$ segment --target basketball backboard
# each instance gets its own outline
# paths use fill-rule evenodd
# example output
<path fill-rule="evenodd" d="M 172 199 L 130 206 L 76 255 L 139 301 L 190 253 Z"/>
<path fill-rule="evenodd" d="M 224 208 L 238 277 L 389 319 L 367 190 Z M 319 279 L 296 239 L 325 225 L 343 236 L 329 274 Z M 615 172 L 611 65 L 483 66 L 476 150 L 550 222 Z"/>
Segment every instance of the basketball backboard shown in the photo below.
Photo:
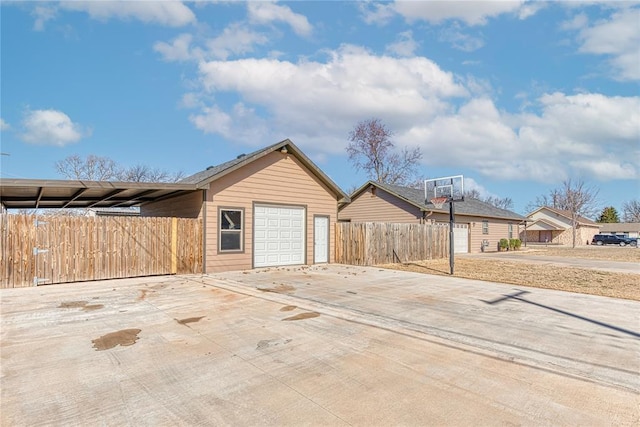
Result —
<path fill-rule="evenodd" d="M 446 198 L 447 202 L 451 201 L 455 202 L 464 200 L 464 180 L 463 175 L 456 175 L 454 176 L 442 177 L 425 180 L 425 204 L 431 203 L 431 199 Z"/>

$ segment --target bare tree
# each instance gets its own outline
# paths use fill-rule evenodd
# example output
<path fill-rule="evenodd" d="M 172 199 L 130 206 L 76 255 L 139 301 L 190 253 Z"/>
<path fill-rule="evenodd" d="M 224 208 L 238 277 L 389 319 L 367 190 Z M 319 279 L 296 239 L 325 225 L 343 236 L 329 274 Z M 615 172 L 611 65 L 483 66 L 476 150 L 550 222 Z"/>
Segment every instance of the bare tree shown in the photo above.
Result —
<path fill-rule="evenodd" d="M 496 196 L 492 196 L 482 197 L 480 193 L 477 189 L 473 189 L 465 191 L 465 197 L 473 198 L 482 201 L 498 208 L 509 210 L 513 209 L 513 200 L 509 197 L 500 198 Z"/>
<path fill-rule="evenodd" d="M 179 180 L 183 177 L 183 172 L 173 174 L 160 169 L 153 169 L 148 166 L 139 164 L 128 168 L 117 165 L 115 161 L 107 157 L 102 157 L 94 155 L 89 155 L 84 159 L 77 155 L 72 155 L 54 164 L 57 172 L 69 179 L 101 181 L 149 182 L 175 182 Z"/>
<path fill-rule="evenodd" d="M 635 223 L 640 222 L 640 201 L 636 199 L 637 200 L 631 200 L 623 204 L 623 222 L 633 222 Z"/>
<path fill-rule="evenodd" d="M 172 174 L 167 171 L 163 170 L 157 168 L 153 169 L 146 165 L 137 164 L 131 167 L 119 170 L 116 175 L 116 179 L 120 181 L 131 182 L 175 182 L 179 180 L 183 177 L 183 173 L 179 172 L 175 174 Z"/>
<path fill-rule="evenodd" d="M 107 157 L 102 157 L 94 155 L 89 155 L 84 159 L 77 155 L 71 155 L 62 160 L 55 163 L 55 167 L 57 172 L 69 179 L 83 180 L 102 181 L 114 180 L 118 172 L 118 168 L 115 162 L 111 159 Z"/>
<path fill-rule="evenodd" d="M 360 121 L 349 134 L 349 143 L 347 147 L 347 152 L 350 160 L 357 170 L 365 170 L 370 178 L 382 183 L 398 185 L 408 185 L 416 180 L 416 168 L 422 156 L 419 146 L 413 149 L 404 148 L 399 153 L 395 149 L 395 145 L 391 140 L 393 133 L 377 118 Z"/>
<path fill-rule="evenodd" d="M 539 207 L 546 206 L 569 212 L 572 224 L 572 246 L 576 247 L 576 237 L 578 221 L 578 217 L 595 217 L 598 209 L 597 203 L 598 189 L 588 186 L 581 180 L 574 182 L 570 179 L 564 182 L 560 188 L 552 189 L 548 195 L 539 196 L 536 200 L 535 204 Z"/>

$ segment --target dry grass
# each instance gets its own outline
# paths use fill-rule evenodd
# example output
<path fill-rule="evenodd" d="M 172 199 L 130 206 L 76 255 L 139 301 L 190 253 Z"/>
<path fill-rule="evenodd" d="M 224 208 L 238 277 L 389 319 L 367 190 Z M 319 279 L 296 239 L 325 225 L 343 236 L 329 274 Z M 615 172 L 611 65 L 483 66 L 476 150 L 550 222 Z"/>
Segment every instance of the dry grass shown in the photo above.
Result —
<path fill-rule="evenodd" d="M 457 258 L 455 264 L 455 277 L 558 290 L 634 300 L 640 300 L 640 275 L 610 272 L 568 267 L 560 267 L 541 264 L 529 264 L 522 261 L 507 261 L 484 258 Z M 538 255 L 566 256 L 575 258 L 606 259 L 620 261 L 636 261 L 640 259 L 640 249 L 622 248 L 582 248 L 576 249 L 558 248 L 546 249 L 534 252 Z M 442 259 L 402 264 L 390 264 L 379 266 L 384 268 L 440 275 L 449 275 L 449 259 Z M 531 256 L 533 251 L 528 252 Z"/>
<path fill-rule="evenodd" d="M 640 248 L 612 246 L 590 246 L 574 248 L 554 246 L 547 247 L 541 246 L 531 246 L 522 251 L 509 252 L 511 254 L 520 254 L 546 256 L 558 256 L 572 258 L 592 259 L 628 262 L 640 262 Z"/>

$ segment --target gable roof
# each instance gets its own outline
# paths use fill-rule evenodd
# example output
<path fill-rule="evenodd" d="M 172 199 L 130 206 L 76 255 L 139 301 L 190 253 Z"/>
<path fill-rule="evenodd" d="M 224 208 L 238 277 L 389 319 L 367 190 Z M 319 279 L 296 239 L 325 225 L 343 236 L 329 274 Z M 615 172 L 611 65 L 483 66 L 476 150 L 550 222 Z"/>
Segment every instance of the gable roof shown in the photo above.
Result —
<path fill-rule="evenodd" d="M 351 195 L 351 200 L 355 200 L 355 198 L 372 186 L 382 189 L 388 193 L 413 205 L 422 211 L 442 213 L 449 213 L 449 203 L 445 203 L 442 208 L 438 209 L 431 203 L 425 203 L 425 194 L 424 190 L 414 188 L 381 183 L 376 181 L 368 181 Z M 455 207 L 455 215 L 461 215 L 487 217 L 503 219 L 508 219 L 526 222 L 527 218 L 514 212 L 504 209 L 496 207 L 490 204 L 477 199 L 466 197 L 462 203 L 458 202 Z"/>
<path fill-rule="evenodd" d="M 323 183 L 331 190 L 342 199 L 340 202 L 345 203 L 349 201 L 348 195 L 332 180 L 323 172 L 289 139 L 286 139 L 277 143 L 251 153 L 240 155 L 235 159 L 223 163 L 216 166 L 212 166 L 205 169 L 181 180 L 180 183 L 193 184 L 202 189 L 207 188 L 210 183 L 240 168 L 275 151 L 285 150 L 284 152 L 293 155 Z"/>
<path fill-rule="evenodd" d="M 557 231 L 562 230 L 566 230 L 567 228 L 562 226 L 557 223 L 553 222 L 543 219 L 538 219 L 531 224 L 527 226 L 527 229 L 532 231 L 549 230 L 555 230 Z"/>
<path fill-rule="evenodd" d="M 547 210 L 552 212 L 558 215 L 570 220 L 572 219 L 572 215 L 570 211 L 554 208 L 547 206 L 542 206 L 534 211 L 527 215 L 530 219 L 534 214 L 542 210 Z M 585 225 L 598 227 L 599 225 L 594 221 L 584 217 L 578 215 L 577 219 L 578 225 Z"/>

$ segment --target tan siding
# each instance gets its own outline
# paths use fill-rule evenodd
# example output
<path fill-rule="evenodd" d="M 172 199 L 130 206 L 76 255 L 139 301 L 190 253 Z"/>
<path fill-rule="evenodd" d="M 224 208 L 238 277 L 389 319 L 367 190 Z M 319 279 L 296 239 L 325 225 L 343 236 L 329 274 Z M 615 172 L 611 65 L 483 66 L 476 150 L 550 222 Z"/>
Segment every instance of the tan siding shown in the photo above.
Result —
<path fill-rule="evenodd" d="M 417 207 L 390 194 L 379 188 L 375 188 L 375 195 L 372 195 L 371 191 L 367 190 L 362 193 L 354 200 L 340 211 L 338 215 L 340 220 L 349 220 L 352 222 L 380 222 L 403 223 L 421 223 L 422 213 Z"/>
<path fill-rule="evenodd" d="M 140 210 L 141 216 L 171 217 L 190 218 L 200 218 L 202 215 L 202 202 L 203 196 L 202 191 L 197 191 L 185 195 L 156 202 L 149 203 L 142 206 Z"/>
<path fill-rule="evenodd" d="M 463 224 L 468 224 L 470 232 L 469 252 L 474 253 L 482 252 L 481 250 L 483 240 L 488 240 L 489 244 L 486 249 L 488 251 L 498 251 L 498 241 L 503 238 L 509 238 L 508 227 L 510 222 L 513 226 L 512 238 L 519 238 L 520 230 L 518 222 L 513 220 L 499 219 L 465 215 L 456 215 L 455 218 L 456 223 Z M 427 220 L 432 220 L 439 223 L 448 223 L 450 215 L 446 214 L 435 213 L 427 217 Z M 484 220 L 488 220 L 488 234 L 483 234 L 482 225 Z"/>
<path fill-rule="evenodd" d="M 302 165 L 295 156 L 273 152 L 211 183 L 210 189 L 207 193 L 206 213 L 206 272 L 214 272 L 247 269 L 253 268 L 253 203 L 276 204 L 306 207 L 306 264 L 313 263 L 313 215 L 329 215 L 330 229 L 330 248 L 329 261 L 334 263 L 334 226 L 337 219 L 337 199 L 335 194 L 330 190 Z M 244 209 L 244 251 L 240 253 L 218 253 L 218 207 L 240 208 Z"/>

